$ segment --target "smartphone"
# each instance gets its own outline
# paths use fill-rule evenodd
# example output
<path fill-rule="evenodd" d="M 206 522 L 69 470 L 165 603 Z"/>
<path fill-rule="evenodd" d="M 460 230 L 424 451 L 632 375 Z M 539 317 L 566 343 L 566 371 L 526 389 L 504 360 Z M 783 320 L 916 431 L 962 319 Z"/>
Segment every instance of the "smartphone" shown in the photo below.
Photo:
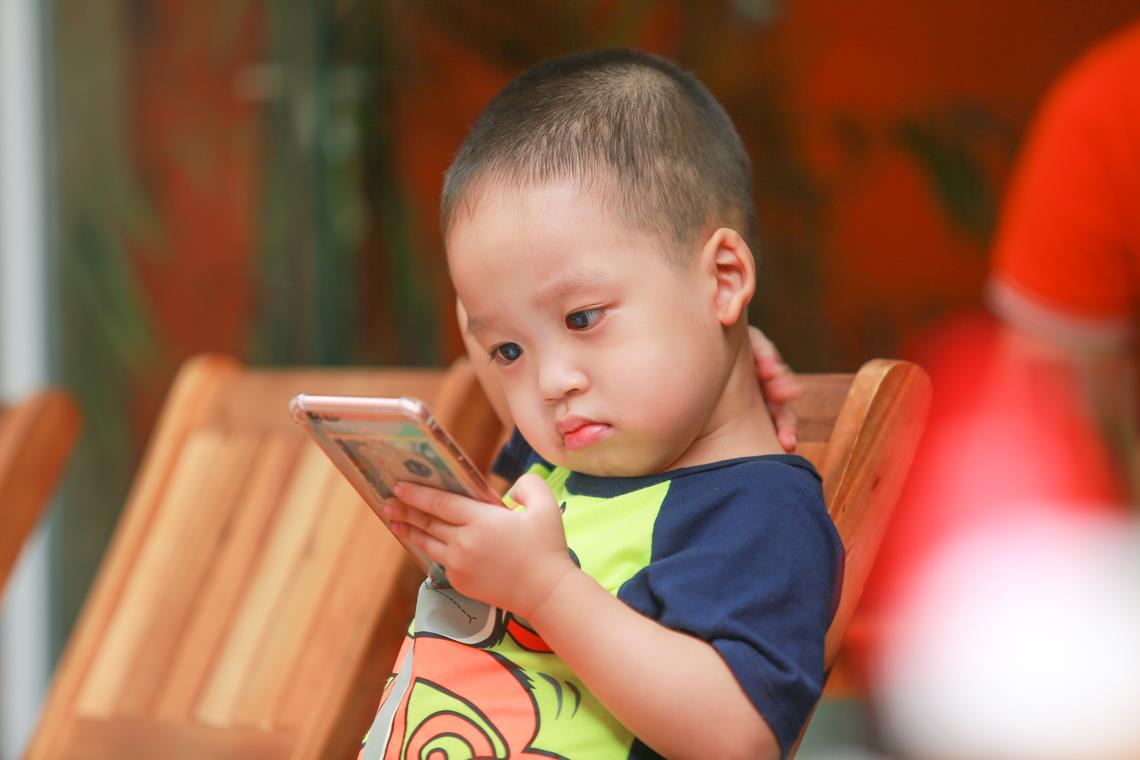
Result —
<path fill-rule="evenodd" d="M 386 526 L 390 522 L 381 513 L 381 504 L 393 495 L 393 488 L 398 481 L 413 482 L 452 492 L 495 505 L 504 506 L 501 498 L 487 483 L 478 469 L 433 417 L 425 403 L 413 397 L 385 398 L 310 395 L 300 394 L 292 399 L 289 406 L 292 419 L 305 426 L 314 440 Z M 437 587 L 448 587 L 445 570 L 439 563 L 431 561 L 413 546 L 399 539 Z"/>

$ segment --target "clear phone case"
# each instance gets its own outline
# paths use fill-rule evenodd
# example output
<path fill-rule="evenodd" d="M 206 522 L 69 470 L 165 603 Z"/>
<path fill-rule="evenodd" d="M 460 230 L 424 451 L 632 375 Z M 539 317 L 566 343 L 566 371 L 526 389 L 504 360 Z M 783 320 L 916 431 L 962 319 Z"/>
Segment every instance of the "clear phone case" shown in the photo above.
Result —
<path fill-rule="evenodd" d="M 503 505 L 502 501 L 452 439 L 433 418 L 426 404 L 413 397 L 383 398 L 301 395 L 290 401 L 290 412 L 294 420 L 304 425 L 318 445 L 386 525 L 388 521 L 380 512 L 383 501 L 393 495 L 393 488 L 397 481 L 414 482 L 464 495 L 490 504 Z M 437 585 L 447 586 L 444 568 L 401 540 L 404 546 Z"/>

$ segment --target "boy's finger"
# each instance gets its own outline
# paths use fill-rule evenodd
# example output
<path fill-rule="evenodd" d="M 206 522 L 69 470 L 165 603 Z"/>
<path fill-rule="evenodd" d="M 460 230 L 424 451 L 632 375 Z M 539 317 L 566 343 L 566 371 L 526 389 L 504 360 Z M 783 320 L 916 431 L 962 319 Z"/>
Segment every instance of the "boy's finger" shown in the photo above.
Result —
<path fill-rule="evenodd" d="M 406 482 L 398 482 L 394 489 L 397 498 L 412 507 L 426 513 L 435 518 L 454 524 L 460 524 L 466 521 L 466 504 L 469 500 L 464 497 L 434 488 Z"/>
<path fill-rule="evenodd" d="M 755 357 L 757 376 L 763 381 L 770 381 L 779 376 L 782 372 L 783 364 L 777 359 L 773 357 Z"/>
<path fill-rule="evenodd" d="M 384 502 L 381 510 L 383 515 L 391 520 L 407 524 L 443 539 L 448 538 L 440 532 L 443 527 L 450 525 L 425 512 L 403 503 L 397 499 L 389 499 Z"/>
<path fill-rule="evenodd" d="M 446 551 L 446 544 L 431 534 L 411 524 L 400 521 L 393 521 L 390 526 L 394 535 L 421 550 L 428 559 L 444 564 L 444 555 Z"/>
<path fill-rule="evenodd" d="M 784 403 L 798 399 L 802 395 L 803 387 L 799 380 L 784 364 L 783 372 L 764 383 L 763 388 L 765 398 L 774 403 Z"/>
<path fill-rule="evenodd" d="M 750 325 L 749 330 L 750 345 L 753 357 L 759 372 L 771 371 L 783 363 L 781 355 L 773 343 L 756 327 Z"/>
<path fill-rule="evenodd" d="M 786 452 L 791 453 L 795 450 L 798 440 L 798 420 L 790 404 L 782 403 L 769 403 L 768 408 L 776 429 L 777 438 Z"/>
<path fill-rule="evenodd" d="M 777 348 L 764 334 L 754 327 L 749 327 L 750 342 L 757 375 L 761 382 L 762 391 L 766 399 L 773 402 L 780 403 L 798 399 L 802 393 L 802 386 L 791 369 L 783 360 Z"/>
<path fill-rule="evenodd" d="M 536 474 L 525 474 L 511 488 L 508 495 L 513 500 L 529 508 L 540 507 L 548 502 L 554 501 L 549 485 Z"/>

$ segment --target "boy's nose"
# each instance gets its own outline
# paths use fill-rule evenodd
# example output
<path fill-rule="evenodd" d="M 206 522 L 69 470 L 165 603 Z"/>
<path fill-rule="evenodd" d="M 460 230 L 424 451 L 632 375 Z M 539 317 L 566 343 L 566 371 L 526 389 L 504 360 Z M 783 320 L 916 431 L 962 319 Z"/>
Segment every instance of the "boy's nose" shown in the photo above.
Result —
<path fill-rule="evenodd" d="M 545 360 L 540 367 L 539 382 L 540 392 L 547 401 L 558 401 L 572 394 L 584 391 L 588 386 L 588 380 L 586 374 L 571 363 L 562 359 Z"/>

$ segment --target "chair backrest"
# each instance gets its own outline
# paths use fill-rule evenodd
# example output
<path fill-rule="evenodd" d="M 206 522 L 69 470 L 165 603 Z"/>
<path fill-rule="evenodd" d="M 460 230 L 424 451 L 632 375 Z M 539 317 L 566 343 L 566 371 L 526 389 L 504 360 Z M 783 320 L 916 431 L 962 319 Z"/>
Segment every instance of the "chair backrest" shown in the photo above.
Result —
<path fill-rule="evenodd" d="M 248 370 L 220 357 L 201 357 L 183 368 L 168 398 L 108 553 L 57 671 L 27 757 L 305 758 L 353 756 L 371 719 L 410 617 L 421 574 L 385 528 L 287 413 L 292 394 L 414 395 L 424 399 L 474 460 L 485 468 L 501 428 L 465 361 L 448 370 Z"/>
<path fill-rule="evenodd" d="M 33 530 L 44 507 L 59 483 L 61 474 L 74 446 L 80 426 L 80 415 L 77 407 L 68 395 L 60 391 L 47 391 L 30 397 L 11 407 L 0 409 L 0 597 L 12 569 L 28 536 Z"/>
<path fill-rule="evenodd" d="M 486 467 L 502 432 L 468 365 L 460 361 L 447 372 L 416 370 L 249 370 L 214 356 L 189 362 L 172 389 L 105 561 L 57 671 L 29 757 L 297 758 L 351 756 L 368 724 L 411 613 L 421 573 L 285 410 L 295 392 L 421 396 L 477 463 Z M 842 602 L 827 639 L 827 662 L 832 661 L 857 599 L 920 433 L 929 397 L 929 384 L 919 367 L 901 362 L 872 361 L 854 375 L 806 375 L 804 397 L 795 405 L 800 418 L 800 450 L 823 474 L 827 502 L 848 550 Z"/>
<path fill-rule="evenodd" d="M 853 615 L 922 434 L 930 404 L 931 384 L 923 369 L 909 362 L 877 359 L 865 363 L 856 374 L 800 375 L 805 388 L 803 396 L 793 405 L 799 419 L 799 453 L 811 460 L 822 476 L 826 503 L 844 544 L 846 555 L 841 601 L 825 640 L 825 669 L 830 670 L 839 653 L 845 632 Z"/>
<path fill-rule="evenodd" d="M 920 440 L 930 406 L 930 379 L 920 366 L 906 361 L 871 359 L 853 375 L 804 375 L 805 393 L 794 406 L 800 420 L 799 451 L 815 465 L 823 479 L 824 498 L 847 553 L 842 592 L 824 650 L 824 660 L 831 667 L 860 597 Z"/>
<path fill-rule="evenodd" d="M 799 452 L 814 463 L 823 478 L 826 503 L 846 549 L 844 581 L 840 604 L 827 636 L 825 659 L 829 666 L 834 660 L 847 627 L 858 602 L 923 431 L 930 402 L 931 388 L 929 378 L 919 366 L 905 361 L 876 359 L 865 363 L 855 375 L 802 375 L 805 387 L 803 397 L 793 405 L 800 420 Z"/>

